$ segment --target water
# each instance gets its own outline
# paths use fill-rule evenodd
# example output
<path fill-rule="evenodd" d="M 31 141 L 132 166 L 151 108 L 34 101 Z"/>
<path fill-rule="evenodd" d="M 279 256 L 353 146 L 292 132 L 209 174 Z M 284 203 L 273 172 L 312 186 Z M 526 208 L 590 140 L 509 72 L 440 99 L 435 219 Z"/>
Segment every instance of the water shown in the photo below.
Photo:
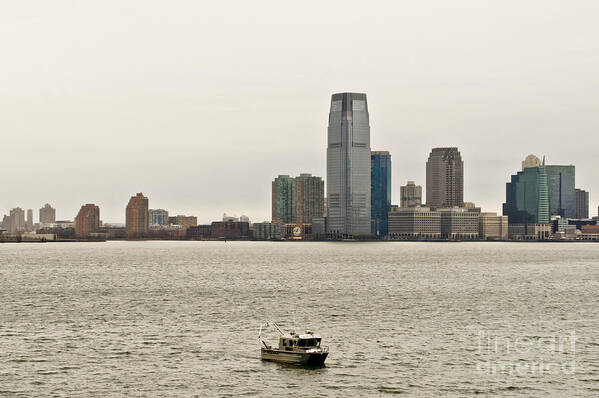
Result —
<path fill-rule="evenodd" d="M 599 245 L 590 243 L 405 243 L 131 242 L 0 245 L 0 396 L 76 396 L 95 397 L 128 396 L 338 396 L 361 397 L 399 393 L 409 396 L 599 396 Z M 258 324 L 267 320 L 277 321 L 285 328 L 306 326 L 320 333 L 331 351 L 325 368 L 307 369 L 259 361 Z"/>

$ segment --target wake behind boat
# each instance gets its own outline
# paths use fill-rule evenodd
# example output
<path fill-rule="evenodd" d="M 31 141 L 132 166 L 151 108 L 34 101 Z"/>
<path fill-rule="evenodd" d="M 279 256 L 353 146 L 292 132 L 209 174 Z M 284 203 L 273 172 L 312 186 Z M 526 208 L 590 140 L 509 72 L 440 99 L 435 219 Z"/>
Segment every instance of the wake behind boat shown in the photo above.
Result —
<path fill-rule="evenodd" d="M 267 361 L 312 366 L 323 366 L 328 354 L 328 347 L 321 346 L 321 336 L 312 332 L 311 330 L 307 330 L 302 334 L 298 334 L 293 331 L 289 333 L 283 332 L 274 322 L 268 322 L 260 327 L 259 335 L 259 339 L 263 346 L 261 349 L 261 359 Z M 270 325 L 274 326 L 280 334 L 278 347 L 270 346 L 263 340 L 261 336 L 263 328 Z"/>

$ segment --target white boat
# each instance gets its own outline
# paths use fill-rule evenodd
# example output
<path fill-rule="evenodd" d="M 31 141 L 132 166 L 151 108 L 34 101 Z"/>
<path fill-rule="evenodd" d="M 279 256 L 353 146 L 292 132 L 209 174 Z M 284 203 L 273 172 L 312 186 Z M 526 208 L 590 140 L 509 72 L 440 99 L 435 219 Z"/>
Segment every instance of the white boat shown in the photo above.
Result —
<path fill-rule="evenodd" d="M 306 330 L 303 334 L 299 334 L 292 331 L 288 333 L 283 332 L 274 322 L 269 322 L 260 327 L 259 339 L 263 346 L 261 348 L 261 359 L 265 361 L 270 361 L 290 364 L 294 364 L 312 366 L 323 366 L 328 354 L 328 347 L 321 345 L 321 336 L 312 332 L 311 330 Z M 280 334 L 278 347 L 270 346 L 263 340 L 261 336 L 263 328 L 270 325 L 274 326 Z"/>

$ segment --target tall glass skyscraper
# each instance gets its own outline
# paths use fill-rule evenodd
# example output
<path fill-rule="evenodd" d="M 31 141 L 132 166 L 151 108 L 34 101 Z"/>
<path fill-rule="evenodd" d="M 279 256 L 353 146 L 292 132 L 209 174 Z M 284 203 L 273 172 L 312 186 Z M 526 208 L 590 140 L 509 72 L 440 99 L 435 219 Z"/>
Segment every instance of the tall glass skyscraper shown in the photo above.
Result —
<path fill-rule="evenodd" d="M 272 222 L 285 223 L 292 223 L 296 221 L 296 180 L 288 175 L 280 175 L 272 181 Z"/>
<path fill-rule="evenodd" d="M 548 180 L 549 210 L 550 216 L 558 215 L 567 218 L 576 218 L 576 212 L 575 174 L 575 165 L 545 165 Z"/>
<path fill-rule="evenodd" d="M 384 236 L 388 234 L 388 215 L 391 205 L 391 156 L 388 151 L 373 151 L 371 154 L 371 216 L 372 234 L 378 236 Z"/>
<path fill-rule="evenodd" d="M 328 215 L 327 232 L 356 236 L 365 236 L 370 235 L 371 231 L 370 219 L 371 215 L 371 162 L 369 117 L 366 94 L 360 93 L 338 93 L 332 95 L 329 117 L 327 159 L 327 205 Z"/>
<path fill-rule="evenodd" d="M 544 163 L 540 166 L 526 168 L 516 174 L 511 176 L 511 182 L 506 184 L 506 201 L 503 205 L 503 215 L 508 217 L 509 224 L 548 224 L 550 220 L 548 184 L 547 172 L 546 172 Z"/>

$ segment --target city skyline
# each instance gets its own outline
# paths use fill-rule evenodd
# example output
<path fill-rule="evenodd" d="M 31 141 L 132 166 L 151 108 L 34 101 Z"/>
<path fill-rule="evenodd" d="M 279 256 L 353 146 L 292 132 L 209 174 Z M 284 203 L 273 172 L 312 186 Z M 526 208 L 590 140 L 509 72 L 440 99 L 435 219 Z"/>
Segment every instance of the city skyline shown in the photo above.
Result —
<path fill-rule="evenodd" d="M 168 209 L 172 214 L 194 214 L 204 223 L 225 212 L 247 215 L 257 221 L 270 219 L 270 180 L 277 175 L 306 172 L 326 177 L 326 134 L 329 99 L 332 92 L 364 91 L 369 97 L 372 150 L 387 150 L 392 154 L 393 198 L 399 198 L 401 185 L 410 179 L 425 188 L 424 159 L 432 147 L 458 146 L 465 162 L 465 198 L 490 211 L 500 212 L 506 183 L 528 153 L 545 155 L 554 164 L 576 164 L 578 185 L 590 193 L 591 215 L 595 215 L 599 203 L 596 161 L 599 91 L 597 40 L 599 29 L 592 18 L 599 10 L 597 2 L 578 2 L 576 7 L 561 7 L 552 2 L 504 2 L 482 6 L 474 2 L 436 2 L 435 7 L 388 1 L 361 8 L 346 2 L 308 3 L 295 16 L 284 12 L 276 2 L 257 1 L 235 13 L 220 3 L 209 6 L 182 2 L 170 8 L 170 18 L 164 19 L 162 8 L 148 2 L 119 4 L 123 12 L 114 12 L 116 1 L 73 7 L 66 2 L 29 7 L 17 2 L 7 4 L 0 21 L 6 35 L 3 82 L 0 157 L 5 165 L 15 165 L 15 172 L 3 172 L 0 208 L 5 212 L 14 207 L 37 209 L 48 201 L 57 209 L 57 219 L 73 219 L 82 203 L 98 203 L 105 222 L 124 222 L 123 204 L 132 192 L 145 192 L 156 207 Z M 350 45 L 334 36 L 349 22 L 360 23 L 362 33 Z M 130 14 L 136 15 L 136 29 L 131 30 Z M 306 33 L 305 20 L 316 22 Z M 343 8 L 343 19 L 335 18 Z"/>

